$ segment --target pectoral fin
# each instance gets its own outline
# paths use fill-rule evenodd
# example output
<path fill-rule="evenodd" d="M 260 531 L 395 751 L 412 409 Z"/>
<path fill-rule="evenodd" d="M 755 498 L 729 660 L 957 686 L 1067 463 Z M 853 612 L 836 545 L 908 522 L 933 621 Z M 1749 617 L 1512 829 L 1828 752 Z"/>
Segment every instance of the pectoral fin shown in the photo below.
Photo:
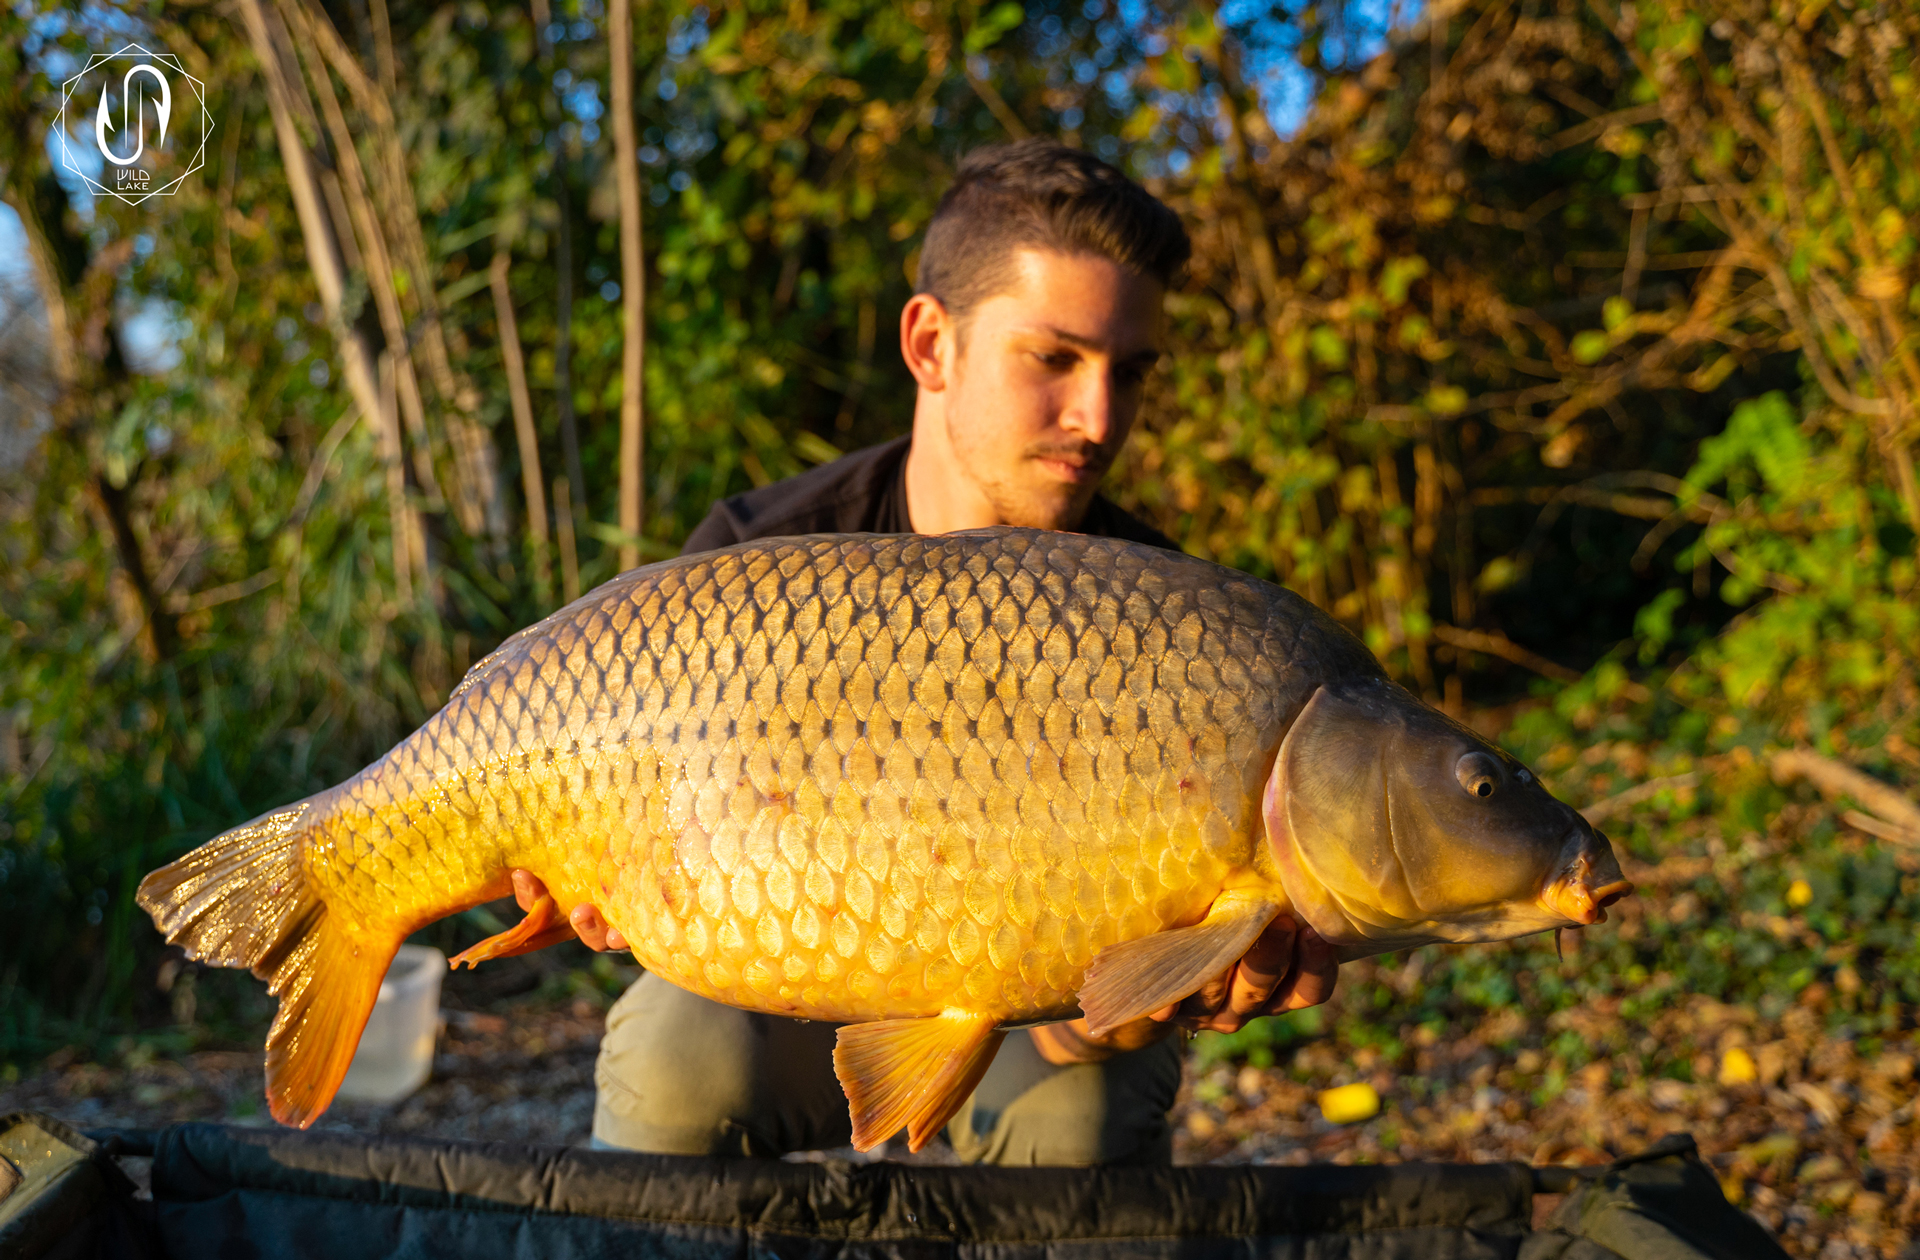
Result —
<path fill-rule="evenodd" d="M 1079 996 L 1082 1012 L 1095 1036 L 1188 997 L 1239 959 L 1278 913 L 1280 905 L 1266 897 L 1222 895 L 1199 924 L 1113 945 L 1102 950 L 1089 964 Z"/>
<path fill-rule="evenodd" d="M 575 937 L 576 933 L 551 896 L 541 895 L 520 922 L 507 931 L 485 939 L 452 959 L 449 967 L 476 966 L 479 962 L 533 952 Z"/>
<path fill-rule="evenodd" d="M 952 1009 L 938 1016 L 847 1025 L 839 1029 L 834 1054 L 835 1072 L 848 1099 L 855 1148 L 864 1152 L 878 1145 L 906 1126 L 911 1150 L 917 1153 L 938 1133 L 978 1085 L 1005 1035 L 990 1016 Z"/>

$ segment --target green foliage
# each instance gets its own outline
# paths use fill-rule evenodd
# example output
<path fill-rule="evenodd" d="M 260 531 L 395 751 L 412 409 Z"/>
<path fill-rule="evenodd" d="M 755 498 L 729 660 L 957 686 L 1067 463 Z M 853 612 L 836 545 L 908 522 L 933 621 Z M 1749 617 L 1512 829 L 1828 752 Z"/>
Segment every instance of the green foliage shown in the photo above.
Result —
<path fill-rule="evenodd" d="M 979 22 L 967 31 L 964 41 L 965 52 L 976 55 L 995 45 L 1005 33 L 1018 26 L 1025 18 L 1025 10 L 1013 0 L 1003 0 L 982 16 Z"/>
<path fill-rule="evenodd" d="M 1746 616 L 1698 653 L 1691 667 L 1717 683 L 1730 706 L 1763 709 L 1782 720 L 1822 698 L 1868 705 L 1912 672 L 1914 643 L 1920 642 L 1920 609 L 1913 597 L 1917 575 L 1914 557 L 1889 548 L 1884 540 L 1909 538 L 1896 499 L 1871 485 L 1872 453 L 1854 425 L 1821 425 L 1819 413 L 1806 418 L 1779 392 L 1740 405 L 1725 432 L 1705 442 L 1685 482 L 1697 491 L 1720 486 L 1724 492 L 1686 564 L 1711 556 L 1729 572 L 1720 592 L 1728 604 L 1743 605 L 1767 596 Z M 1691 685 L 1684 671 L 1675 686 Z"/>

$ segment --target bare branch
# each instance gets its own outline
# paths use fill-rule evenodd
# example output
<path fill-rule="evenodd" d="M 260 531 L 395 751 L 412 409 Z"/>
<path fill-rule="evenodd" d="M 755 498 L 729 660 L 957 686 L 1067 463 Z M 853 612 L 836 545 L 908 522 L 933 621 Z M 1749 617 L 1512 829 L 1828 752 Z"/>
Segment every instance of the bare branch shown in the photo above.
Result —
<path fill-rule="evenodd" d="M 1663 792 L 1683 790 L 1698 786 L 1703 780 L 1703 775 L 1698 771 L 1651 779 L 1589 805 L 1579 812 L 1591 824 L 1597 824 L 1623 811 L 1655 797 Z"/>
<path fill-rule="evenodd" d="M 1849 798 L 1864 806 L 1884 821 L 1909 832 L 1920 834 L 1920 806 L 1897 789 L 1855 768 L 1806 748 L 1797 748 L 1775 752 L 1768 763 L 1775 782 L 1784 784 L 1803 776 L 1828 798 Z"/>
<path fill-rule="evenodd" d="M 1581 676 L 1578 672 L 1522 647 L 1500 633 L 1464 629 L 1438 623 L 1433 626 L 1433 637 L 1452 646 L 1501 658 L 1548 678 L 1562 682 L 1577 682 Z"/>
<path fill-rule="evenodd" d="M 975 74 L 970 66 L 965 66 L 965 77 L 970 87 L 1011 136 L 1016 140 L 1027 138 L 1032 134 L 989 81 Z"/>

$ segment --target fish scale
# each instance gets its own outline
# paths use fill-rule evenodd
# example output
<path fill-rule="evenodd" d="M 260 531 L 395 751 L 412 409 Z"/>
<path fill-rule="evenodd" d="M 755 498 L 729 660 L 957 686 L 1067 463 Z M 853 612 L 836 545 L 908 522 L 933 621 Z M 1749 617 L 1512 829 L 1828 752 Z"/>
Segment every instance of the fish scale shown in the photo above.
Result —
<path fill-rule="evenodd" d="M 332 1099 L 393 950 L 413 929 L 511 890 L 508 872 L 523 868 L 546 886 L 521 924 L 462 955 L 474 962 L 565 940 L 570 910 L 591 902 L 647 969 L 702 996 L 748 1009 L 844 1023 L 834 1057 L 863 1147 L 906 1125 L 917 1150 L 979 1079 L 1005 1027 L 1078 1014 L 1107 1027 L 1181 999 L 1232 962 L 1279 912 L 1309 897 L 1321 935 L 1359 954 L 1430 939 L 1484 939 L 1594 918 L 1611 893 L 1590 830 L 1569 849 L 1560 835 L 1574 815 L 1534 785 L 1515 796 L 1515 829 L 1462 844 L 1442 827 L 1421 874 L 1438 894 L 1429 908 L 1388 861 L 1401 837 L 1373 834 L 1387 791 L 1381 743 L 1403 730 L 1507 772 L 1484 743 L 1391 686 L 1360 642 L 1289 591 L 1178 553 L 1080 535 L 1000 528 L 933 537 L 853 535 L 768 539 L 633 570 L 513 637 L 473 669 L 425 726 L 345 783 L 225 833 L 144 881 L 139 901 L 194 958 L 254 968 L 282 1001 L 267 1043 L 268 1092 L 276 1118 L 307 1125 Z M 1325 800 L 1273 795 L 1288 776 L 1361 786 Z M 1507 901 L 1488 907 L 1473 890 L 1498 885 Z M 1298 731 L 1316 705 L 1327 715 L 1302 742 Z"/>
<path fill-rule="evenodd" d="M 1106 540 L 1019 532 L 981 539 L 866 537 L 786 540 L 655 566 L 605 587 L 483 660 L 421 732 L 345 785 L 316 847 L 339 856 L 336 900 L 373 917 L 412 919 L 456 889 L 492 883 L 503 863 L 542 872 L 560 901 L 593 900 L 649 970 L 697 993 L 733 1005 L 841 1021 L 928 1015 L 963 1001 L 1020 1021 L 1070 1013 L 1081 974 L 1099 947 L 1197 918 L 1229 872 L 1257 859 L 1259 769 L 1307 688 L 1284 685 L 1298 601 L 1251 579 L 1220 585 L 1215 567 Z M 350 875 L 377 869 L 380 905 Z"/>

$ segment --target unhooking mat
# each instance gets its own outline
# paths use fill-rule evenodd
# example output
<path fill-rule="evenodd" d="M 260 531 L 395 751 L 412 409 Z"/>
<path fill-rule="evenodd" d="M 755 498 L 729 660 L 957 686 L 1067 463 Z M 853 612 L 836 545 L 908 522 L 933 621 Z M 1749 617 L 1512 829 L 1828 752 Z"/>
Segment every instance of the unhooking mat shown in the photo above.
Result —
<path fill-rule="evenodd" d="M 1757 1223 L 1729 1205 L 1688 1137 L 1667 1138 L 1643 1155 L 1599 1169 L 1534 1169 L 1518 1163 L 1187 1167 L 1150 1169 L 1002 1169 L 716 1159 L 189 1124 L 96 1142 L 42 1115 L 0 1116 L 0 1151 L 20 1174 L 0 1205 L 0 1256 L 16 1260 L 99 1256 L 102 1260 L 414 1258 L 585 1260 L 628 1255 L 696 1260 L 833 1257 L 837 1260 L 1174 1260 L 1766 1260 L 1785 1255 Z M 151 1153 L 152 1202 L 136 1202 L 112 1157 Z M 1567 1194 L 1547 1229 L 1530 1229 L 1537 1192 Z"/>

